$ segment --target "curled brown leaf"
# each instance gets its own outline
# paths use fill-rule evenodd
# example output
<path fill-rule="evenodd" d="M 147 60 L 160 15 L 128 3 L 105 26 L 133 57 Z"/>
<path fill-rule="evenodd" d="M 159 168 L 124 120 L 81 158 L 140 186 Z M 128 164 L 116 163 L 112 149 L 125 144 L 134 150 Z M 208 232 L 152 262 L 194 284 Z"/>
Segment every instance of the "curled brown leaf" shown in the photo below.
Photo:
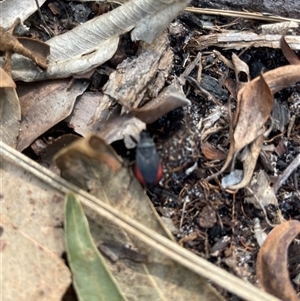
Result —
<path fill-rule="evenodd" d="M 0 33 L 1 39 L 0 50 L 6 52 L 17 53 L 29 58 L 42 68 L 47 68 L 47 57 L 50 53 L 50 46 L 42 42 L 31 39 L 25 38 L 19 39 L 23 42 L 20 42 L 18 39 L 8 32 L 2 27 L 0 27 Z M 25 47 L 21 44 L 24 43 Z"/>
<path fill-rule="evenodd" d="M 280 40 L 280 45 L 283 53 L 285 57 L 289 62 L 291 64 L 299 65 L 300 63 L 300 61 L 298 57 L 295 53 L 290 47 L 288 43 L 286 41 L 284 36 L 282 36 Z"/>
<path fill-rule="evenodd" d="M 169 112 L 181 106 L 192 104 L 185 96 L 180 85 L 177 80 L 169 86 L 163 89 L 159 96 L 149 102 L 145 105 L 143 107 L 131 110 L 131 114 L 135 117 L 148 124 L 152 123 Z"/>
<path fill-rule="evenodd" d="M 300 301 L 290 281 L 287 266 L 288 264 L 287 259 L 287 254 L 288 246 L 300 231 L 300 222 L 295 220 L 291 220 L 276 226 L 269 234 L 266 240 L 259 251 L 257 259 L 256 268 L 257 277 L 264 290 L 284 301 Z"/>
<path fill-rule="evenodd" d="M 218 149 L 217 149 L 211 144 L 207 142 L 202 142 L 201 145 L 201 149 L 205 157 L 210 160 L 222 160 L 226 158 L 226 153 Z"/>

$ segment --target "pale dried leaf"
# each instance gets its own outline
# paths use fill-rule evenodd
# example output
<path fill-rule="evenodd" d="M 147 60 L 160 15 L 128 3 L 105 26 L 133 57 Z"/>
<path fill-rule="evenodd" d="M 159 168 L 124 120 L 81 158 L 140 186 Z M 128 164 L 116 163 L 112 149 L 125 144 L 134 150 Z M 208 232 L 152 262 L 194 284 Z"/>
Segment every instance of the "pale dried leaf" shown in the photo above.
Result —
<path fill-rule="evenodd" d="M 17 150 L 22 150 L 31 144 L 38 137 L 70 114 L 77 96 L 82 94 L 88 86 L 88 82 L 76 80 L 69 91 L 68 86 L 69 80 L 55 80 L 57 81 L 41 82 L 33 84 L 24 84 L 18 86 L 18 91 L 20 96 L 22 108 L 22 114 L 21 131 L 18 140 Z"/>
<path fill-rule="evenodd" d="M 17 136 L 18 138 L 20 128 L 21 112 L 19 99 L 15 89 L 13 88 L 0 88 L 0 140 L 15 148 L 17 143 Z"/>
<path fill-rule="evenodd" d="M 9 75 L 1 68 L 0 69 L 0 88 L 16 88 L 16 84 L 15 83 Z"/>
<path fill-rule="evenodd" d="M 7 301 L 12 301 L 16 300 L 25 301 L 47 300 L 60 301 L 71 282 L 70 272 L 60 257 L 64 251 L 63 212 L 63 205 L 64 195 L 36 177 L 30 172 L 18 166 L 5 156 L 2 156 L 1 173 L 2 196 L 1 201 L 5 205 L 1 207 L 0 222 L 4 230 L 0 239 L 2 262 L 2 276 L 5 280 L 2 284 L 2 293 Z"/>
<path fill-rule="evenodd" d="M 179 86 L 178 82 L 175 78 L 172 84 L 163 89 L 157 98 L 153 99 L 141 108 L 131 110 L 132 115 L 138 118 L 144 122 L 150 124 L 157 120 L 169 112 L 179 107 L 192 104 L 185 96 L 182 90 L 181 86 Z"/>
<path fill-rule="evenodd" d="M 1 259 L 1 276 L 4 281 L 1 284 L 1 295 L 5 297 L 5 301 L 13 301 L 17 300 L 22 301 L 60 301 L 65 293 L 71 282 L 71 275 L 69 270 L 62 259 L 26 234 L 21 228 L 3 218 L 0 213 L 0 224 L 4 231 L 0 239 Z"/>
<path fill-rule="evenodd" d="M 256 139 L 263 132 L 263 127 L 270 115 L 271 111 L 273 107 L 274 100 L 268 85 L 265 81 L 262 74 L 257 81 L 252 81 L 245 86 L 238 94 L 239 111 L 236 112 L 235 120 L 238 122 L 234 130 L 234 145 L 235 152 L 237 152 L 250 143 Z"/>
<path fill-rule="evenodd" d="M 254 195 L 251 195 L 247 197 L 245 197 L 245 202 L 250 203 L 252 203 L 257 209 L 261 210 L 261 208 L 270 205 L 278 206 L 278 202 L 275 194 L 272 188 L 271 188 L 269 179 L 265 171 L 261 170 L 260 170 L 258 174 L 252 178 L 249 188 L 251 189 L 251 194 L 254 193 Z"/>
<path fill-rule="evenodd" d="M 235 185 L 231 185 L 226 188 L 232 190 L 237 190 L 243 188 L 248 185 L 251 179 L 254 170 L 256 165 L 257 160 L 259 156 L 264 139 L 264 135 L 261 135 L 255 139 L 248 147 L 248 149 L 246 157 L 243 163 L 243 178 L 241 182 Z"/>
<path fill-rule="evenodd" d="M 25 21 L 28 17 L 36 11 L 37 11 L 37 6 L 35 2 L 36 1 L 28 0 L 21 1 L 17 0 L 5 0 L 0 2 L 0 12 L 6 12 L 1 14 L 0 22 L 0 26 L 5 28 L 6 29 L 7 29 L 12 26 L 12 25 L 17 17 L 21 19 L 21 22 Z M 38 0 L 39 6 L 41 7 L 45 1 L 46 0 Z"/>

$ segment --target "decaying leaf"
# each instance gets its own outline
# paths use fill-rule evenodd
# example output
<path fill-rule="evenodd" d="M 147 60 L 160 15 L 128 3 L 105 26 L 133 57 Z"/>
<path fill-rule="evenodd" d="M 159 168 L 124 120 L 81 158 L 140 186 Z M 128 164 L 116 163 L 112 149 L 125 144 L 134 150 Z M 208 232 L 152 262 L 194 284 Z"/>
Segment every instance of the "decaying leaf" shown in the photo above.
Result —
<path fill-rule="evenodd" d="M 237 190 L 243 188 L 249 184 L 255 168 L 257 160 L 259 156 L 263 142 L 265 138 L 264 135 L 261 135 L 258 137 L 251 143 L 247 146 L 245 157 L 243 160 L 243 178 L 241 182 L 235 185 L 230 185 L 225 188 L 232 190 Z"/>
<path fill-rule="evenodd" d="M 21 112 L 19 98 L 16 92 L 15 88 L 0 88 L 0 140 L 15 148 L 17 143 L 17 139 L 19 135 L 21 115 Z"/>
<path fill-rule="evenodd" d="M 250 73 L 248 65 L 243 61 L 234 53 L 232 55 L 232 60 L 234 68 L 236 78 L 237 88 L 237 92 L 249 82 L 250 82 Z"/>
<path fill-rule="evenodd" d="M 268 235 L 266 240 L 259 251 L 257 259 L 256 268 L 257 277 L 264 290 L 284 301 L 299 301 L 299 299 L 291 284 L 287 267 L 288 263 L 287 252 L 289 246 L 292 241 L 300 232 L 300 222 L 295 220 L 291 220 L 276 226 Z"/>
<path fill-rule="evenodd" d="M 7 51 L 13 53 L 17 53 L 30 59 L 38 65 L 43 68 L 47 68 L 47 57 L 50 53 L 50 48 L 47 44 L 27 38 L 21 38 L 22 44 L 17 38 L 13 36 L 3 28 L 1 26 L 0 28 L 1 42 L 0 46 L 0 50 L 5 52 Z M 38 48 L 37 46 L 38 43 Z"/>
<path fill-rule="evenodd" d="M 211 144 L 207 142 L 202 142 L 201 145 L 201 149 L 205 157 L 210 160 L 222 160 L 226 158 L 226 153 L 218 149 L 217 149 Z"/>
<path fill-rule="evenodd" d="M 1 202 L 6 205 L 1 207 L 0 220 L 0 233 L 0 246 L 2 262 L 1 271 L 4 282 L 1 282 L 1 291 L 6 301 L 23 300 L 47 300 L 60 301 L 71 282 L 71 276 L 68 268 L 60 257 L 65 250 L 64 246 L 63 217 L 63 206 L 64 194 L 53 188 L 49 184 L 42 181 L 26 169 L 20 167 L 1 153 Z"/>
<path fill-rule="evenodd" d="M 33 84 L 19 84 L 17 89 L 20 97 L 21 103 L 22 118 L 21 125 L 21 131 L 18 140 L 17 149 L 21 151 L 27 147 L 37 138 L 53 126 L 68 116 L 71 112 L 77 96 L 82 94 L 89 85 L 90 84 L 86 81 L 77 80 L 69 91 L 68 86 L 69 80 L 55 80 L 57 81 L 40 82 Z"/>
<path fill-rule="evenodd" d="M 286 36 L 282 36 L 280 42 L 281 49 L 285 57 L 288 61 L 290 64 L 299 65 L 300 63 L 300 61 L 298 57 L 295 53 L 290 47 L 288 43 L 286 42 L 285 37 Z"/>
<path fill-rule="evenodd" d="M 260 135 L 264 133 L 264 126 L 266 122 L 270 115 L 271 111 L 273 107 L 274 100 L 268 85 L 266 83 L 263 75 L 261 75 L 257 81 L 251 82 L 241 90 L 238 94 L 238 106 L 235 114 L 234 123 L 236 122 L 234 133 L 234 152 L 240 151 L 243 147 L 247 145 L 253 141 Z"/>
<path fill-rule="evenodd" d="M 248 194 L 251 191 L 250 196 L 245 197 L 245 202 L 252 203 L 257 209 L 261 210 L 261 208 L 270 205 L 278 206 L 278 202 L 275 194 L 272 188 L 271 188 L 269 179 L 265 171 L 261 170 L 260 170 L 256 176 L 252 178 L 251 182 L 249 186 L 250 190 L 246 193 Z M 254 195 L 251 194 L 253 193 Z"/>
<path fill-rule="evenodd" d="M 190 105 L 191 103 L 185 96 L 183 92 L 176 79 L 175 79 L 172 84 L 167 87 L 163 89 L 157 98 L 153 99 L 141 108 L 131 110 L 131 114 L 136 117 L 148 124 L 152 123 L 169 112 L 179 107 L 186 105 Z"/>
<path fill-rule="evenodd" d="M 118 284 L 110 272 L 103 257 L 99 252 L 94 242 L 89 230 L 89 226 L 80 202 L 75 195 L 70 193 L 66 195 L 65 206 L 65 220 L 64 222 L 66 246 L 68 262 L 72 271 L 73 279 L 73 284 L 77 295 L 80 301 L 96 301 L 100 299 L 104 301 L 116 300 L 117 301 L 128 300 L 123 294 Z"/>
<path fill-rule="evenodd" d="M 166 2 L 161 0 L 153 0 L 149 1 L 141 0 L 132 0 L 117 8 L 112 11 L 95 18 L 63 34 L 50 39 L 47 43 L 50 47 L 49 65 L 46 71 L 40 73 L 31 62 L 19 56 L 15 56 L 13 60 L 13 78 L 25 81 L 31 81 L 52 78 L 65 78 L 77 74 L 84 74 L 107 61 L 113 56 L 117 49 L 119 41 L 119 36 L 135 28 L 131 33 L 133 39 L 141 39 L 145 41 L 150 42 L 160 34 L 166 26 L 166 22 L 171 22 L 184 8 L 189 2 L 189 0 L 180 1 L 174 0 Z"/>
<path fill-rule="evenodd" d="M 25 0 L 21 1 L 17 0 L 5 0 L 0 2 L 0 12 L 6 12 L 1 14 L 0 22 L 0 26 L 6 29 L 7 29 L 12 26 L 15 20 L 16 16 L 19 18 L 21 22 L 25 21 L 29 16 L 35 12 L 36 12 L 37 8 L 36 2 L 31 0 Z M 38 0 L 38 3 L 40 7 L 42 6 L 45 1 L 46 0 Z"/>
<path fill-rule="evenodd" d="M 115 245 L 130 245 L 140 253 L 144 254 L 148 258 L 148 262 L 138 262 L 125 258 L 117 258 L 114 264 L 108 258 L 106 262 L 128 300 L 173 300 L 199 299 L 223 300 L 208 284 L 205 279 L 195 275 L 176 263 L 155 249 L 149 249 L 148 245 L 126 232 L 115 224 L 87 210 L 86 213 L 89 218 L 91 232 L 96 242 L 111 242 Z M 125 215 L 139 222 L 160 234 L 173 240 L 173 236 L 162 223 L 143 189 L 138 182 L 121 162 L 112 149 L 96 136 L 92 136 L 87 138 L 81 139 L 60 152 L 55 158 L 55 160 L 68 180 L 79 185 L 103 201 L 108 203 Z"/>
<path fill-rule="evenodd" d="M 8 75 L 1 67 L 0 70 L 0 88 L 16 88 L 16 84 L 15 83 L 12 79 L 10 75 Z"/>

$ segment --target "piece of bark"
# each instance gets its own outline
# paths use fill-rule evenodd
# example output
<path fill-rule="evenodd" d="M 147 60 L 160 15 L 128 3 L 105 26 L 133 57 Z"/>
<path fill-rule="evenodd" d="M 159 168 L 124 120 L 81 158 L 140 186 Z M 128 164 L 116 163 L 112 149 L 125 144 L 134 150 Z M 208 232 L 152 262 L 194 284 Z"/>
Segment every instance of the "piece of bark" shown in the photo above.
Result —
<path fill-rule="evenodd" d="M 240 0 L 202 0 L 200 1 L 193 1 L 192 4 L 196 7 L 208 8 L 228 10 L 246 10 L 258 12 L 269 13 L 286 17 L 295 18 L 299 18 L 299 2 L 294 0 L 285 0 L 279 1 L 267 0 L 263 1 L 255 0 L 254 1 L 250 0 L 238 1 Z"/>

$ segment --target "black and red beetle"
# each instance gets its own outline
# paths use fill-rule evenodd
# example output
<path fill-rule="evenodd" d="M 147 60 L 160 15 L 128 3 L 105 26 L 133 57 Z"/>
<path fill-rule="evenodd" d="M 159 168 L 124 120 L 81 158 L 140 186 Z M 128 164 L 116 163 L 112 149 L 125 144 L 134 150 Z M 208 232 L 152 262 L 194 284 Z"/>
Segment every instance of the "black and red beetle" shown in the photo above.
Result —
<path fill-rule="evenodd" d="M 162 177 L 163 172 L 162 167 L 159 156 L 156 149 L 156 146 L 153 140 L 150 136 L 148 132 L 141 132 L 140 140 L 137 145 L 136 152 L 136 160 L 134 170 L 135 175 L 139 181 L 143 186 L 151 186 L 157 184 Z"/>

